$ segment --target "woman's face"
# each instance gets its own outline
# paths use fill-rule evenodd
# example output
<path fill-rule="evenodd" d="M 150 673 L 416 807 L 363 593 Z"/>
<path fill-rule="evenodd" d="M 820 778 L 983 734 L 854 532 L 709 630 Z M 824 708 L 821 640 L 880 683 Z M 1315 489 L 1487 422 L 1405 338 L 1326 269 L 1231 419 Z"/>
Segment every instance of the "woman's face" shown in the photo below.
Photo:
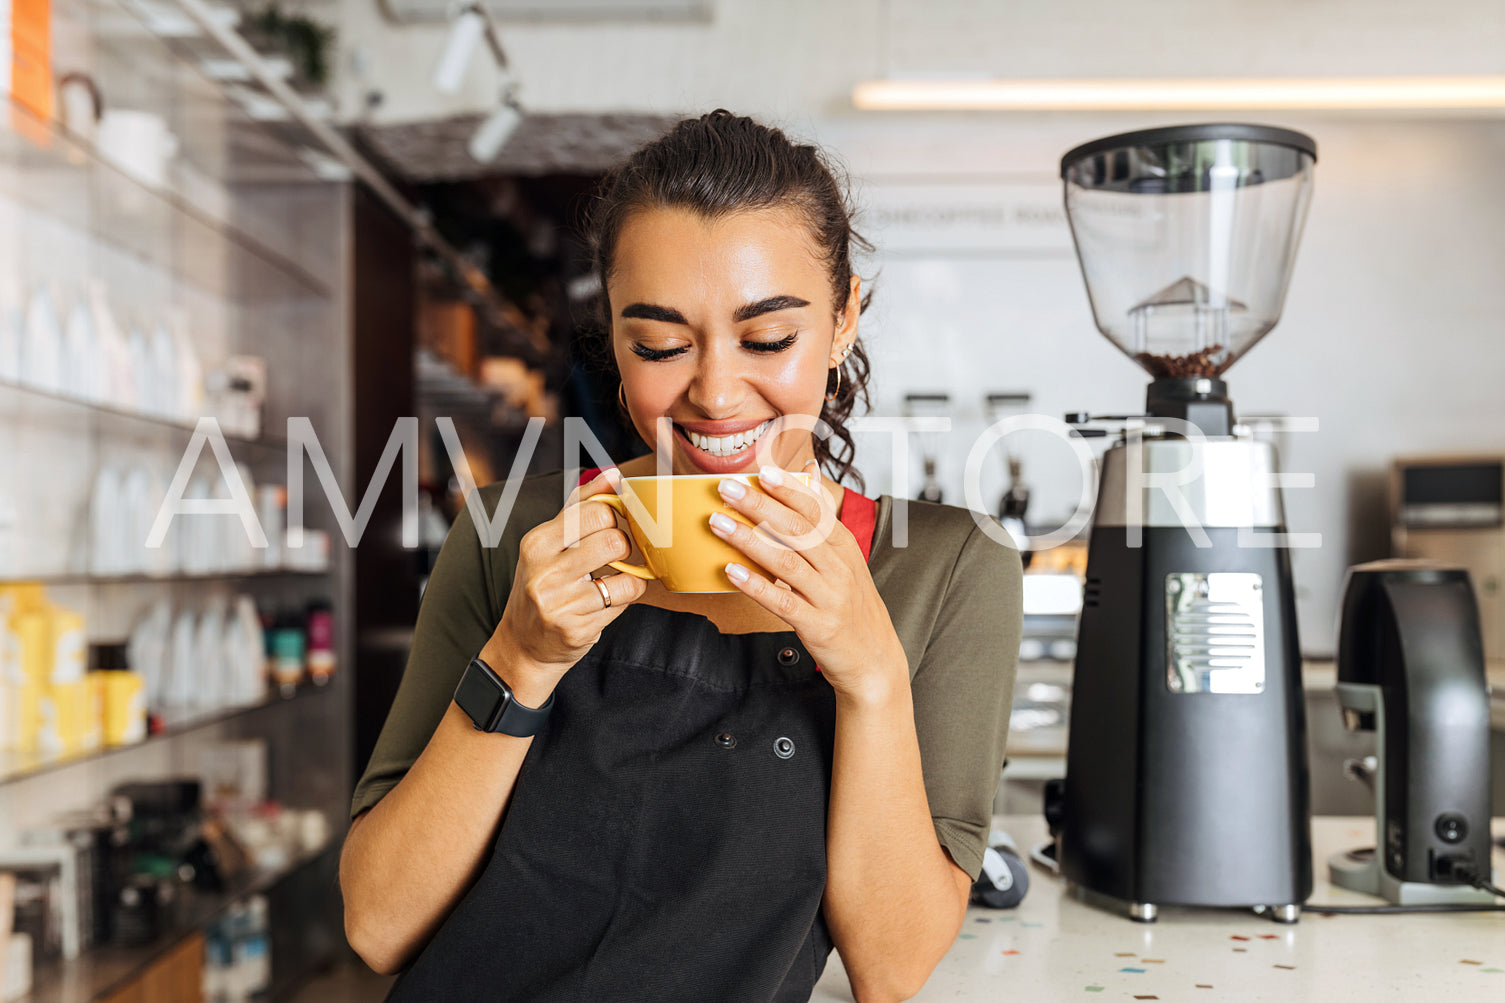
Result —
<path fill-rule="evenodd" d="M 818 416 L 822 408 L 828 372 L 857 334 L 858 280 L 854 275 L 847 303 L 833 305 L 829 274 L 800 215 L 793 209 L 750 210 L 711 221 L 687 209 L 643 209 L 629 218 L 619 234 L 608 294 L 612 309 L 612 344 L 633 425 L 645 442 L 654 443 L 657 418 L 672 420 L 674 474 L 755 472 L 760 461 L 752 442 L 766 432 L 770 421 L 787 415 Z M 814 455 L 808 422 L 765 442 L 763 461 L 795 470 Z"/>

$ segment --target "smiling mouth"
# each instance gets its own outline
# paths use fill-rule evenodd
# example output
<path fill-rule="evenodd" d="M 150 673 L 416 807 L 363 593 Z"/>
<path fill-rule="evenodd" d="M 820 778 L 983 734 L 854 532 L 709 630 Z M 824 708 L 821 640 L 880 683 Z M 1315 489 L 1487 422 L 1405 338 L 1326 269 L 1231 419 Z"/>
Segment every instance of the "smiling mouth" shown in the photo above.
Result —
<path fill-rule="evenodd" d="M 708 436 L 680 427 L 681 433 L 695 448 L 711 456 L 722 458 L 737 455 L 751 448 L 756 441 L 766 432 L 772 423 L 770 419 L 747 431 L 724 436 Z"/>

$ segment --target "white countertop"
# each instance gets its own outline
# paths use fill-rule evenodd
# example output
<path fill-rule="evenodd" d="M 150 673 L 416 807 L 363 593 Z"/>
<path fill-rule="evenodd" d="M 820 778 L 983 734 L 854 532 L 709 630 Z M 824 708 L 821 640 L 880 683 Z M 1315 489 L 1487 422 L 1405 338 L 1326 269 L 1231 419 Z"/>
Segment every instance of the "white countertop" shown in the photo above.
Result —
<path fill-rule="evenodd" d="M 1162 909 L 1157 923 L 1143 925 L 1076 901 L 1053 875 L 1030 864 L 1030 887 L 1024 903 L 1014 911 L 970 907 L 958 939 L 915 1000 L 1035 1003 L 1062 1000 L 1260 1001 L 1336 1000 L 1466 1003 L 1505 1000 L 1505 912 L 1444 914 L 1305 916 L 1295 925 L 1283 926 L 1244 910 Z M 1335 888 L 1327 882 L 1327 856 L 1345 848 L 1374 845 L 1373 819 L 1321 817 L 1313 821 L 1316 887 L 1311 902 L 1331 904 L 1379 904 L 1378 899 Z M 825 1002 L 854 1000 L 838 955 L 833 954 L 811 1000 Z M 1047 838 L 1041 817 L 999 817 L 993 827 L 1008 831 L 1025 851 Z M 1505 850 L 1495 850 L 1495 868 L 1505 870 Z M 1505 819 L 1495 820 L 1496 835 L 1505 834 Z"/>

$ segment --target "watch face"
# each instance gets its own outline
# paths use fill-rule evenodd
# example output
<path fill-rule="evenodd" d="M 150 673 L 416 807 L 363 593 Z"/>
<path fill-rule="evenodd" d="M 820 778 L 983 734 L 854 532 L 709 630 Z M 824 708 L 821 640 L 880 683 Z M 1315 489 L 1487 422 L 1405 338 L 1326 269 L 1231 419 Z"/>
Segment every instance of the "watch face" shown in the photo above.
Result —
<path fill-rule="evenodd" d="M 469 715 L 478 728 L 486 729 L 495 718 L 496 712 L 504 697 L 504 692 L 500 683 L 492 674 L 473 662 L 464 673 L 454 696 L 456 704 Z"/>

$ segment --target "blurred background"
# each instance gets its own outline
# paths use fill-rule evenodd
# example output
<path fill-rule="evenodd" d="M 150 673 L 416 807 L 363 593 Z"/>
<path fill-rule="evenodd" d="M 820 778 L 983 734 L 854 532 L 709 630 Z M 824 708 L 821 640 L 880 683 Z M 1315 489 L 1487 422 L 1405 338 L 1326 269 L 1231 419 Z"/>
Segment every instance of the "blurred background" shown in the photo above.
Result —
<path fill-rule="evenodd" d="M 546 420 L 531 472 L 565 466 L 561 417 L 582 416 L 617 460 L 642 449 L 617 419 L 613 384 L 592 355 L 596 293 L 578 226 L 606 168 L 683 116 L 725 106 L 823 146 L 849 174 L 860 230 L 877 248 L 858 265 L 875 296 L 861 327 L 872 361 L 873 414 L 948 416 L 953 432 L 916 437 L 910 469 L 894 470 L 888 435 L 857 435 L 867 493 L 934 497 L 1015 518 L 1033 534 L 1064 524 L 1084 489 L 1075 457 L 1049 434 L 1021 433 L 984 459 L 981 500 L 963 497 L 967 453 L 983 428 L 1009 414 L 1138 411 L 1145 374 L 1096 333 L 1062 206 L 1059 157 L 1072 146 L 1113 132 L 1184 121 L 1254 121 L 1307 131 L 1319 144 L 1314 194 L 1280 327 L 1229 378 L 1242 417 L 1314 485 L 1285 492 L 1289 530 L 1321 535 L 1321 547 L 1292 551 L 1310 713 L 1315 811 L 1361 813 L 1337 766 L 1364 746 L 1341 730 L 1331 692 L 1334 625 L 1345 566 L 1401 552 L 1469 562 L 1493 659 L 1505 654 L 1500 472 L 1505 450 L 1505 191 L 1505 7 L 1491 0 L 1274 0 L 1261 4 L 1182 0 L 484 0 L 0 0 L 0 541 L 0 875 L 0 998 L 55 1001 L 379 999 L 385 989 L 345 948 L 335 880 L 348 803 L 399 681 L 422 583 L 467 483 L 506 476 L 530 417 Z M 1039 780 L 1060 775 L 1084 550 L 1070 543 L 1033 555 L 1011 751 L 998 808 L 1035 812 Z M 1430 501 L 1485 507 L 1449 536 L 1406 534 L 1405 472 L 1443 461 L 1475 471 L 1466 494 Z M 417 416 L 417 509 L 402 509 L 403 466 L 382 463 L 398 418 Z M 289 470 L 302 471 L 306 533 L 290 546 Z M 434 419 L 452 419 L 468 470 L 457 472 Z M 211 511 L 156 524 L 165 499 Z M 253 512 L 268 545 L 255 547 L 234 506 Z M 1315 419 L 1284 433 L 1262 417 Z M 1496 730 L 1496 811 L 1505 767 Z"/>

